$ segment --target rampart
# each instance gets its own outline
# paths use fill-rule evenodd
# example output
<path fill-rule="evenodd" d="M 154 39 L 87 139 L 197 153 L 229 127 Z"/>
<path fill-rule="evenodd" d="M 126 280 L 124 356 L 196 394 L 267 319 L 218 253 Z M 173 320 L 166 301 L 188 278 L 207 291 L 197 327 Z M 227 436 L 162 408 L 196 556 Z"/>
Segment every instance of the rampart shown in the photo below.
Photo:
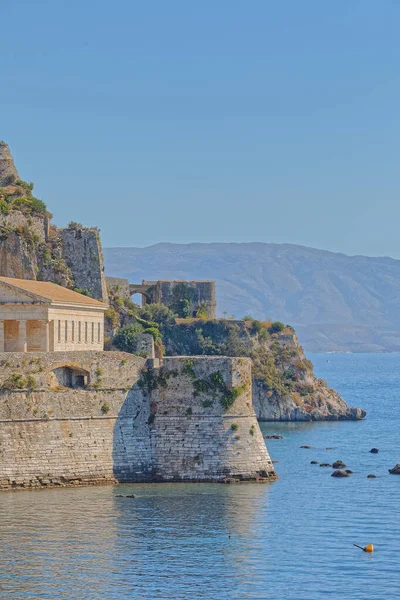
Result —
<path fill-rule="evenodd" d="M 163 365 L 121 352 L 58 352 L 32 354 L 6 353 L 0 354 L 0 489 L 8 489 L 120 482 L 163 481 L 191 481 L 264 480 L 273 478 L 275 474 L 252 407 L 250 364 L 247 359 L 218 357 L 181 357 L 164 359 Z"/>

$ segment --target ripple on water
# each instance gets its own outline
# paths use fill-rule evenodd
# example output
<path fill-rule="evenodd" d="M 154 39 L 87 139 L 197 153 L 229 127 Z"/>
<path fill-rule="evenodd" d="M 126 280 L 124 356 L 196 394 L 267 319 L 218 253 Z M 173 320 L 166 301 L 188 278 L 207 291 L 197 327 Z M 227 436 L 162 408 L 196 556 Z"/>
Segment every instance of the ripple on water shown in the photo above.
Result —
<path fill-rule="evenodd" d="M 0 563 L 0 598 L 119 599 L 123 598 L 168 599 L 204 598 L 208 599 L 245 598 L 282 600 L 359 599 L 399 598 L 398 551 L 399 528 L 397 515 L 400 477 L 388 475 L 387 469 L 398 462 L 398 429 L 394 412 L 400 388 L 400 355 L 330 355 L 328 364 L 324 355 L 314 355 L 317 374 L 339 390 L 351 405 L 366 408 L 368 418 L 361 423 L 261 424 L 265 434 L 281 433 L 285 439 L 267 441 L 272 458 L 278 460 L 279 481 L 265 485 L 144 485 L 3 493 L 0 497 L 0 531 L 3 554 Z M 355 474 L 345 479 L 330 478 L 332 470 L 309 464 L 312 459 L 322 462 L 344 461 Z M 363 544 L 374 543 L 376 553 L 369 555 L 353 547 L 353 543 Z M 135 493 L 136 499 L 116 498 L 121 489 L 123 494 Z M 368 452 L 373 445 L 380 448 L 379 454 L 372 455 Z M 299 449 L 299 445 L 312 445 L 310 450 Z M 377 479 L 367 479 L 368 473 L 376 473 Z"/>

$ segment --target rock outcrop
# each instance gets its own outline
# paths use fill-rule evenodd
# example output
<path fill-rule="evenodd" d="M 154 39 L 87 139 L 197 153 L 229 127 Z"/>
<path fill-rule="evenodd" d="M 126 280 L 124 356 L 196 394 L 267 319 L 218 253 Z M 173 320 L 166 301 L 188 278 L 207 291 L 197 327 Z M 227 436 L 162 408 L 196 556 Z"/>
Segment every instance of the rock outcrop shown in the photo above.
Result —
<path fill-rule="evenodd" d="M 163 327 L 163 338 L 168 354 L 220 354 L 252 357 L 253 369 L 253 403 L 258 419 L 263 421 L 361 420 L 367 413 L 359 408 L 350 408 L 337 392 L 329 387 L 325 380 L 315 378 L 312 363 L 306 358 L 293 330 L 278 323 L 265 323 L 247 318 L 241 321 L 220 320 L 212 321 L 195 321 Z"/>
<path fill-rule="evenodd" d="M 9 149 L 9 147 L 5 142 L 1 141 L 0 144 L 0 186 L 4 186 L 9 185 L 13 183 L 19 179 L 19 176 Z"/>
<path fill-rule="evenodd" d="M 33 195 L 33 183 L 28 183 L 20 179 L 8 146 L 5 142 L 0 142 L 0 276 L 50 281 L 71 289 L 77 288 L 95 298 L 106 300 L 107 294 L 105 282 L 102 251 L 97 228 L 85 228 L 81 225 L 72 221 L 66 229 L 58 229 L 50 223 L 51 217 L 45 204 Z"/>
<path fill-rule="evenodd" d="M 274 358 L 274 365 L 279 378 L 265 378 L 257 376 L 259 370 L 256 365 L 253 387 L 253 402 L 259 421 L 306 421 L 329 420 L 361 420 L 366 416 L 366 412 L 359 408 L 350 408 L 337 392 L 328 386 L 325 380 L 315 378 L 312 364 L 305 356 L 295 334 L 282 333 L 265 343 Z M 263 367 L 258 357 L 258 367 Z"/>

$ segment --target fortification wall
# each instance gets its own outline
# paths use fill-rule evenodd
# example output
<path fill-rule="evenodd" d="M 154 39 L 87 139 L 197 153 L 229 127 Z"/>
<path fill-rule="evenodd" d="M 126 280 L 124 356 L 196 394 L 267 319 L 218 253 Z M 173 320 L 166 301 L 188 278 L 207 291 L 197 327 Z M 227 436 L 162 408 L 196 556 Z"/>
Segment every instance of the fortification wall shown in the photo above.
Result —
<path fill-rule="evenodd" d="M 108 296 L 104 272 L 103 258 L 97 229 L 71 227 L 66 229 L 59 229 L 58 233 L 62 241 L 62 247 L 63 257 L 72 272 L 76 287 L 88 291 L 91 297 L 107 301 Z"/>
<path fill-rule="evenodd" d="M 129 280 L 127 279 L 114 277 L 106 276 L 106 283 L 108 292 L 114 291 L 117 295 L 125 299 L 130 299 L 131 296 L 129 284 Z"/>
<path fill-rule="evenodd" d="M 208 318 L 215 318 L 216 314 L 216 282 L 211 280 L 197 281 L 171 281 L 167 280 L 153 281 L 147 281 L 143 280 L 142 285 L 136 287 L 148 288 L 144 297 L 146 303 L 161 303 L 171 307 L 174 301 L 174 293 L 179 287 L 186 286 L 192 293 L 192 298 L 188 298 L 190 303 L 189 310 L 189 316 L 196 317 L 197 310 L 201 307 L 206 310 Z M 131 285 L 131 293 L 135 286 Z"/>
<path fill-rule="evenodd" d="M 0 489 L 31 488 L 53 485 L 104 483 L 120 480 L 148 480 L 151 467 L 151 450 L 148 421 L 149 404 L 136 384 L 146 360 L 128 354 L 116 352 L 60 352 L 29 355 L 18 353 L 1 353 L 0 382 Z M 74 389 L 63 386 L 60 380 L 60 369 L 70 367 L 88 373 L 87 387 Z M 10 390 L 11 380 L 24 387 Z"/>
<path fill-rule="evenodd" d="M 274 476 L 274 471 L 252 408 L 251 399 L 250 367 L 247 359 L 208 357 L 166 359 L 160 368 L 157 360 L 147 362 L 140 357 L 118 352 L 91 352 L 25 353 L 0 353 L 0 489 L 142 481 L 219 481 L 230 477 L 256 480 Z M 228 410 L 224 409 L 220 389 L 197 391 L 200 382 L 208 381 L 216 373 L 221 373 L 223 390 L 240 389 L 240 393 Z M 75 374 L 72 379 L 66 376 L 71 372 Z M 70 387 L 78 382 L 82 387 Z"/>

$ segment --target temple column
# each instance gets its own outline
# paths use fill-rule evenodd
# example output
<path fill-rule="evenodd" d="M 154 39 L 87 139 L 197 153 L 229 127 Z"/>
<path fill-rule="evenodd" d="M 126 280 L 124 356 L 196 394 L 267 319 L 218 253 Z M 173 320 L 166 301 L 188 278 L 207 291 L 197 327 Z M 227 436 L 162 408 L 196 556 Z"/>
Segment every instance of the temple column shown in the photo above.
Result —
<path fill-rule="evenodd" d="M 2 320 L 0 320 L 0 352 L 4 352 L 5 350 L 4 328 L 4 321 Z"/>
<path fill-rule="evenodd" d="M 25 320 L 19 320 L 18 323 L 19 327 L 18 332 L 18 352 L 27 352 L 27 326 L 26 328 L 27 321 Z"/>
<path fill-rule="evenodd" d="M 42 337 L 41 350 L 44 352 L 49 352 L 50 348 L 50 344 L 49 325 L 49 320 L 45 320 L 41 322 L 42 328 Z"/>

